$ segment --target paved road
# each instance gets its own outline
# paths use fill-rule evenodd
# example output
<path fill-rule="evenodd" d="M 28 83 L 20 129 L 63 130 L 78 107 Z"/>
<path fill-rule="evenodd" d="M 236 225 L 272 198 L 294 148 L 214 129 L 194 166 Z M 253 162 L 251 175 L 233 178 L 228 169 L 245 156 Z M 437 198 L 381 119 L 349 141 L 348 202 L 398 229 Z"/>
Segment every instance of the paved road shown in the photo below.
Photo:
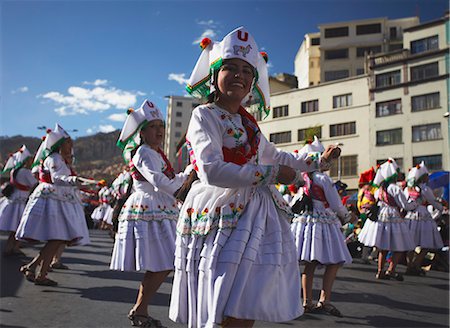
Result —
<path fill-rule="evenodd" d="M 129 273 L 113 272 L 108 269 L 113 241 L 104 231 L 91 230 L 92 245 L 68 248 L 63 255 L 64 262 L 69 266 L 70 270 L 57 270 L 49 275 L 60 283 L 58 287 L 50 287 L 36 286 L 26 281 L 17 269 L 29 258 L 0 258 L 1 270 L 0 327 L 28 327 L 32 328 L 49 327 L 131 327 L 126 315 L 134 302 L 142 273 Z M 280 324 L 257 322 L 255 327 L 408 327 L 449 327 L 449 273 L 431 271 L 424 277 L 406 277 L 405 282 L 387 281 L 378 281 L 374 279 L 375 265 L 366 265 L 355 263 L 340 269 L 334 290 L 334 303 L 346 317 L 338 318 L 322 314 L 308 314 L 290 322 Z M 170 296 L 172 275 L 161 287 L 150 306 L 150 312 L 168 327 L 184 327 L 184 325 L 172 323 L 168 318 L 168 307 Z M 30 258 L 37 253 L 38 248 L 25 246 L 24 251 Z M 314 286 L 316 294 L 320 288 L 321 271 L 319 271 Z M 0 246 L 4 246 L 6 236 L 0 236 Z M 405 269 L 400 265 L 400 272 Z"/>

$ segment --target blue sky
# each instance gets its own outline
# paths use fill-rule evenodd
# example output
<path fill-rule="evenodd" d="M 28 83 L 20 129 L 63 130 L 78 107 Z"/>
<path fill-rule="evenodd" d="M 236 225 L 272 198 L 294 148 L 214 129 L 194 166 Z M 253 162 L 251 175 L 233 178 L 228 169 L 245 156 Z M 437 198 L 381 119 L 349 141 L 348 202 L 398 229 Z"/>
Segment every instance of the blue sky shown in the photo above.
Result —
<path fill-rule="evenodd" d="M 1 66 L 0 135 L 42 136 L 45 131 L 37 130 L 37 126 L 53 127 L 57 121 L 68 130 L 76 129 L 72 136 L 77 137 L 121 128 L 127 107 L 138 107 L 146 97 L 156 103 L 165 114 L 168 95 L 185 95 L 183 81 L 188 78 L 200 52 L 198 42 L 204 35 L 218 41 L 236 27 L 243 25 L 253 34 L 260 48 L 269 54 L 270 74 L 294 71 L 294 58 L 305 33 L 316 32 L 319 24 L 379 17 L 397 18 L 417 16 L 424 22 L 440 18 L 448 8 L 448 0 L 370 0 L 236 1 L 8 1 L 0 0 Z"/>

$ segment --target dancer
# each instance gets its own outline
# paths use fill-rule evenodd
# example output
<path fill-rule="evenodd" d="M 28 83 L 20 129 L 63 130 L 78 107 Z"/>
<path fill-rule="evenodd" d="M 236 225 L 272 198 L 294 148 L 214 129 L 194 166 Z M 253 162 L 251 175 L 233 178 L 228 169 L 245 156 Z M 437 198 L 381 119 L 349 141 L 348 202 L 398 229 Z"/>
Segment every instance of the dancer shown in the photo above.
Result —
<path fill-rule="evenodd" d="M 419 205 L 416 209 L 407 213 L 406 219 L 409 219 L 409 227 L 411 231 L 415 245 L 421 248 L 417 255 L 414 251 L 408 252 L 408 266 L 406 272 L 407 275 L 424 275 L 425 271 L 421 267 L 423 261 L 427 252 L 439 250 L 444 246 L 441 236 L 437 228 L 436 222 L 427 208 L 428 203 L 440 212 L 443 210 L 443 205 L 436 201 L 432 191 L 427 185 L 429 173 L 423 161 L 409 171 L 407 179 L 407 186 L 404 190 L 404 193 L 407 198 L 415 201 Z"/>
<path fill-rule="evenodd" d="M 378 270 L 376 276 L 377 279 L 388 279 L 392 278 L 399 281 L 403 281 L 403 276 L 396 272 L 396 266 L 402 254 L 415 248 L 414 242 L 406 220 L 400 214 L 401 209 L 408 210 L 414 210 L 417 206 L 416 202 L 408 202 L 402 190 L 396 183 L 399 170 L 397 165 L 394 159 L 390 158 L 378 168 L 373 184 L 380 187 L 375 193 L 375 197 L 378 201 L 379 209 L 377 221 L 367 220 L 358 237 L 359 241 L 365 245 L 371 247 L 376 246 L 379 252 L 378 257 Z M 384 268 L 386 261 L 386 256 L 389 251 L 393 252 L 392 259 L 386 272 L 384 272 Z"/>
<path fill-rule="evenodd" d="M 357 220 L 355 216 L 350 213 L 342 203 L 339 195 L 330 177 L 319 171 L 315 171 L 303 175 L 305 181 L 304 194 L 312 198 L 312 209 L 306 210 L 301 214 L 295 216 L 291 225 L 291 230 L 295 237 L 299 261 L 305 265 L 302 278 L 303 307 L 305 312 L 313 312 L 322 311 L 338 317 L 342 317 L 341 313 L 331 302 L 332 287 L 341 264 L 348 264 L 352 262 L 351 254 L 348 249 L 341 231 L 341 226 L 348 222 Z M 313 303 L 313 281 L 315 269 L 325 265 L 325 270 L 319 299 L 317 303 Z M 304 146 L 299 153 L 314 156 L 322 153 L 325 149 L 316 136 L 313 142 Z"/>
<path fill-rule="evenodd" d="M 301 315 L 303 311 L 298 293 L 299 287 L 299 274 L 293 237 L 289 229 L 290 209 L 275 187 L 275 183 L 290 184 L 300 179 L 301 171 L 310 171 L 320 166 L 328 166 L 333 147 L 328 148 L 323 157 L 308 157 L 284 152 L 275 148 L 262 134 L 255 119 L 242 107 L 249 100 L 261 110 L 269 111 L 269 89 L 266 59 L 259 52 L 254 39 L 246 29 L 242 27 L 231 32 L 219 44 L 205 38 L 201 44 L 203 50 L 191 76 L 187 89 L 191 94 L 208 97 L 207 104 L 199 106 L 193 110 L 186 137 L 192 161 L 200 178 L 193 183 L 183 204 L 177 226 L 175 272 L 169 316 L 173 321 L 185 323 L 190 327 L 211 327 L 221 325 L 228 327 L 251 327 L 255 320 L 278 322 L 291 320 Z"/>
<path fill-rule="evenodd" d="M 16 239 L 24 241 L 46 241 L 45 245 L 34 259 L 29 263 L 21 267 L 21 271 L 29 281 L 34 281 L 35 285 L 56 286 L 57 282 L 46 277 L 51 262 L 59 247 L 65 243 L 69 245 L 82 245 L 90 242 L 84 214 L 77 186 L 84 179 L 77 177 L 71 168 L 72 154 L 72 139 L 62 127 L 57 124 L 53 131 L 48 130 L 44 141 L 44 145 L 36 155 L 35 162 L 41 162 L 40 173 L 40 183 L 30 196 L 25 208 L 23 215 L 16 233 Z M 35 269 L 39 265 L 39 270 L 35 275 Z"/>
<path fill-rule="evenodd" d="M 37 181 L 32 174 L 30 168 L 33 161 L 33 157 L 25 145 L 23 145 L 20 150 L 10 156 L 4 168 L 2 173 L 10 173 L 10 183 L 14 190 L 11 195 L 0 198 L 0 231 L 4 231 L 9 232 L 9 237 L 6 243 L 5 249 L 3 253 L 4 256 L 17 255 L 24 255 L 20 248 L 20 242 L 15 239 L 15 234 L 24 210 L 30 191 L 37 183 Z"/>
<path fill-rule="evenodd" d="M 129 164 L 132 177 L 134 190 L 123 206 L 118 219 L 119 223 L 112 255 L 110 269 L 124 271 L 146 271 L 140 286 L 136 302 L 129 312 L 128 317 L 133 326 L 146 327 L 162 327 L 161 322 L 148 315 L 148 303 L 168 275 L 174 268 L 174 262 L 176 221 L 179 213 L 176 200 L 173 195 L 181 186 L 192 168 L 190 165 L 183 173 L 175 174 L 167 158 L 160 148 L 163 141 L 165 128 L 162 113 L 152 102 L 146 100 L 138 110 L 129 112 L 128 116 L 120 135 L 118 144 L 124 151 L 124 158 Z"/>

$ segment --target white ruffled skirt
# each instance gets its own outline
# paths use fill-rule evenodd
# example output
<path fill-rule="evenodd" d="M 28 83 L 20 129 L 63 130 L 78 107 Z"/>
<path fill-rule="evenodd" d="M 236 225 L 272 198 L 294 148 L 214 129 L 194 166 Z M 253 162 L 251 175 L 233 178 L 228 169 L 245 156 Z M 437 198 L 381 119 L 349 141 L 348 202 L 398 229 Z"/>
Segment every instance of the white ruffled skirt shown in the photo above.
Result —
<path fill-rule="evenodd" d="M 84 212 L 80 199 L 78 188 L 71 186 L 63 186 L 46 183 L 40 183 L 31 195 L 25 207 L 24 212 L 16 233 L 17 240 L 36 241 L 63 240 L 69 242 L 70 245 L 82 245 L 90 242 L 88 230 Z"/>
<path fill-rule="evenodd" d="M 378 216 L 378 221 L 375 222 L 368 219 L 366 221 L 358 236 L 359 241 L 366 246 L 372 247 L 375 246 L 380 250 L 384 250 L 400 252 L 414 250 L 415 246 L 411 233 L 409 229 L 408 221 L 400 216 L 398 211 L 390 207 L 381 207 Z"/>
<path fill-rule="evenodd" d="M 0 198 L 0 231 L 15 232 L 18 227 L 26 204 L 28 196 L 28 192 L 20 191 L 15 190 L 10 198 L 4 197 Z"/>
<path fill-rule="evenodd" d="M 176 230 L 176 220 L 179 212 L 177 207 L 173 207 L 175 199 L 169 199 L 169 203 L 163 198 L 143 192 L 135 192 L 129 197 L 124 205 L 118 218 L 119 222 L 112 255 L 110 267 L 111 270 L 130 271 L 147 271 L 156 272 L 170 270 L 174 270 L 174 261 Z M 163 205 L 165 201 L 168 205 Z"/>
<path fill-rule="evenodd" d="M 171 320 L 186 324 L 190 327 L 216 327 L 227 317 L 275 322 L 289 321 L 301 315 L 303 311 L 300 295 L 300 278 L 295 245 L 286 214 L 277 209 L 268 187 L 259 187 L 242 212 L 235 229 L 213 229 L 206 236 L 195 234 L 177 236 L 175 259 L 175 273 L 172 292 L 169 316 Z"/>
<path fill-rule="evenodd" d="M 428 211 L 425 206 L 419 206 L 416 211 L 409 212 L 406 217 L 409 221 L 408 221 L 413 240 L 416 246 L 419 246 L 426 249 L 441 249 L 444 245 L 436 223 L 433 219 L 431 215 Z"/>
<path fill-rule="evenodd" d="M 102 221 L 105 214 L 107 208 L 107 204 L 103 203 L 100 204 L 100 205 L 95 208 L 91 215 L 92 220 L 97 221 Z"/>
<path fill-rule="evenodd" d="M 317 261 L 323 265 L 336 264 L 351 264 L 352 258 L 345 241 L 344 235 L 341 230 L 341 222 L 331 209 L 318 210 L 314 209 L 313 214 L 303 214 L 294 218 L 291 226 L 291 230 L 294 235 L 297 250 L 298 260 L 308 262 Z"/>

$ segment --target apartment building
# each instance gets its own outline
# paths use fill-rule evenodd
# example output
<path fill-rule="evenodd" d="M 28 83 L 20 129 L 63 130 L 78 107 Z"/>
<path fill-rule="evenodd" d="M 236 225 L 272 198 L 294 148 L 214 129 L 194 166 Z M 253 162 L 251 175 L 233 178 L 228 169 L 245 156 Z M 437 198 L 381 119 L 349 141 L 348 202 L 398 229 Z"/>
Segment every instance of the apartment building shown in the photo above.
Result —
<path fill-rule="evenodd" d="M 448 113 L 449 99 L 449 21 L 448 15 L 441 19 L 404 29 L 403 42 L 403 50 L 371 56 L 369 61 L 370 87 L 370 158 L 371 162 L 382 162 L 388 157 L 394 157 L 402 169 L 406 170 L 423 160 L 431 171 L 450 169 L 449 154 L 449 122 L 444 113 Z"/>
<path fill-rule="evenodd" d="M 314 86 L 304 89 L 293 89 L 277 93 L 271 94 L 271 103 L 272 109 L 268 117 L 261 120 L 258 114 L 254 113 L 255 118 L 259 119 L 259 124 L 263 134 L 279 148 L 290 152 L 302 148 L 308 135 L 316 134 L 325 146 L 339 143 L 342 150 L 341 158 L 335 162 L 330 173 L 334 180 L 342 179 L 348 184 L 350 189 L 357 189 L 359 172 L 368 168 L 372 165 L 369 154 L 370 150 L 367 146 L 369 142 L 369 100 L 368 77 L 366 75 Z"/>
<path fill-rule="evenodd" d="M 419 24 L 419 17 L 413 17 L 390 20 L 385 17 L 379 18 L 324 24 L 319 25 L 320 32 L 315 34 L 306 34 L 295 59 L 295 72 L 299 81 L 299 89 L 322 83 L 365 74 L 365 60 L 367 55 L 403 49 L 403 30 Z M 318 73 L 320 78 L 316 79 Z"/>

